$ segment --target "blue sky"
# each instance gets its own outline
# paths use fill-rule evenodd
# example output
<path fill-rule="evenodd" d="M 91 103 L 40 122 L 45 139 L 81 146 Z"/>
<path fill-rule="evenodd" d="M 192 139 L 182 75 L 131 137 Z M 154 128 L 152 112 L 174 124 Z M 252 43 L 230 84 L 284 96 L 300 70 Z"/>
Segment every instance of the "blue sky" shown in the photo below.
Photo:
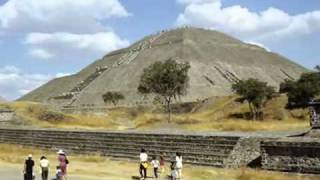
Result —
<path fill-rule="evenodd" d="M 76 72 L 100 57 L 113 50 L 127 46 L 146 35 L 165 29 L 174 28 L 178 26 L 187 25 L 219 30 L 238 38 L 246 42 L 255 43 L 280 54 L 310 69 L 320 63 L 320 45 L 320 4 L 320 0 L 310 0 L 306 1 L 300 0 L 178 0 L 141 0 L 137 1 L 127 0 L 36 0 L 0 0 L 0 95 L 8 99 L 14 99 L 30 91 L 53 78 Z"/>

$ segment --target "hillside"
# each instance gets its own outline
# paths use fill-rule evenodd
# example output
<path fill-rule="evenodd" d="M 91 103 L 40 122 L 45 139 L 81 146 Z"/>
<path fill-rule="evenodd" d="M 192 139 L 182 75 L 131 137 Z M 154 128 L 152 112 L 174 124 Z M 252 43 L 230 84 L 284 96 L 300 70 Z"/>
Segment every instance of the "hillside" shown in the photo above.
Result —
<path fill-rule="evenodd" d="M 150 104 L 154 98 L 150 97 L 145 98 L 137 93 L 137 88 L 143 69 L 156 61 L 164 61 L 170 58 L 173 58 L 179 61 L 187 61 L 191 63 L 190 76 L 190 87 L 187 95 L 182 98 L 182 102 L 192 102 L 214 96 L 226 96 L 232 93 L 230 88 L 233 83 L 240 79 L 246 79 L 252 77 L 257 78 L 268 83 L 273 86 L 278 87 L 281 82 L 285 79 L 295 79 L 299 77 L 301 73 L 306 72 L 306 69 L 275 53 L 269 52 L 262 48 L 254 45 L 247 44 L 220 32 L 188 27 L 186 28 L 180 28 L 168 31 L 162 31 L 154 35 L 150 35 L 135 43 L 129 47 L 112 52 L 75 74 L 70 76 L 55 79 L 19 99 L 22 101 L 31 101 L 44 103 L 48 103 L 60 106 L 103 106 L 102 94 L 108 91 L 118 91 L 125 95 L 125 100 L 120 102 L 122 106 L 132 106 Z"/>

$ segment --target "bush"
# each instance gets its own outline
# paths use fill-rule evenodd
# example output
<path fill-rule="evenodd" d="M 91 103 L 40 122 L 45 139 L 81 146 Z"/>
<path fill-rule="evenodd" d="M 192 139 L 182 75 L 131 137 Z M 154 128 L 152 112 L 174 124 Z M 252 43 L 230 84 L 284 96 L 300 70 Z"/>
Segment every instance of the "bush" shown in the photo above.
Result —
<path fill-rule="evenodd" d="M 63 114 L 59 112 L 49 111 L 51 110 L 44 110 L 46 111 L 42 111 L 38 116 L 38 119 L 41 120 L 51 122 L 56 122 L 66 120 L 66 116 Z"/>
<path fill-rule="evenodd" d="M 305 120 L 309 118 L 309 117 L 308 113 L 306 109 L 293 109 L 295 110 L 291 110 L 290 113 L 293 118 L 298 119 Z"/>

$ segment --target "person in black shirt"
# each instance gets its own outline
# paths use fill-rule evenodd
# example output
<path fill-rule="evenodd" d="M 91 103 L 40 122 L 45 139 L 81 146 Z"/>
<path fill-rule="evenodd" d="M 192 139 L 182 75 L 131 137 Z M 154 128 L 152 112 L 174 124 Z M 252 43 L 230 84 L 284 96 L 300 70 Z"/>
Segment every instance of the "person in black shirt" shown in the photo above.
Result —
<path fill-rule="evenodd" d="M 29 158 L 25 161 L 24 172 L 24 179 L 27 180 L 33 180 L 33 173 L 34 161 L 32 160 L 32 156 L 31 154 L 27 157 Z"/>

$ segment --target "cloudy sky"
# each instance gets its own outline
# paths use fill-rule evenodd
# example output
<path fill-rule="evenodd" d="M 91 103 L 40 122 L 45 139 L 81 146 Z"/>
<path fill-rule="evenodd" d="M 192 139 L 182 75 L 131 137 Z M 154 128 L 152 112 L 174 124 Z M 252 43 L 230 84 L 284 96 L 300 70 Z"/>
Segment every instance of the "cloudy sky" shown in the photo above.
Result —
<path fill-rule="evenodd" d="M 0 96 L 12 100 L 28 92 L 53 78 L 75 73 L 85 66 L 109 52 L 127 46 L 146 35 L 165 29 L 173 28 L 184 25 L 188 25 L 219 30 L 234 36 L 246 42 L 257 43 L 275 52 L 279 53 L 308 68 L 313 68 L 316 64 L 320 64 L 320 0 L 314 0 L 190 0 L 141 0 L 137 1 L 127 0 L 0 0 Z"/>

